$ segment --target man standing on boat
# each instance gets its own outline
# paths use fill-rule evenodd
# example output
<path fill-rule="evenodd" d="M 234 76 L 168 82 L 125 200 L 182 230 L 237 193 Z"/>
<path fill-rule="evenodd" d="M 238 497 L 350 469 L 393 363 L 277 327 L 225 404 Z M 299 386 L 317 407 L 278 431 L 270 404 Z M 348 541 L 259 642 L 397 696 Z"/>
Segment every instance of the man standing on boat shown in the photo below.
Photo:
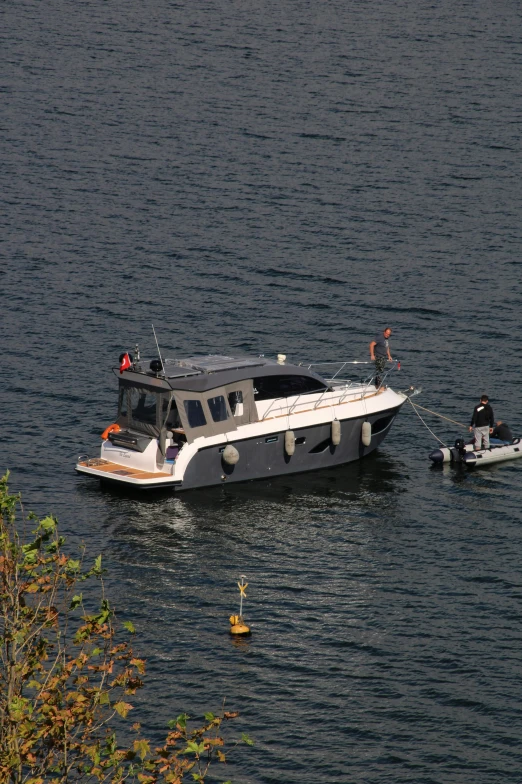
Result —
<path fill-rule="evenodd" d="M 492 408 L 489 404 L 488 400 L 488 396 L 484 394 L 480 397 L 480 402 L 474 409 L 469 430 L 473 430 L 475 443 L 474 444 L 474 450 L 488 449 L 490 445 L 489 442 L 489 435 L 493 432 L 494 422 L 494 416 Z"/>
<path fill-rule="evenodd" d="M 374 339 L 369 345 L 371 360 L 375 362 L 376 373 L 375 382 L 376 389 L 380 386 L 381 382 L 380 376 L 384 371 L 387 360 L 392 361 L 389 345 L 389 339 L 392 333 L 391 327 L 386 327 L 383 331 L 377 334 Z"/>

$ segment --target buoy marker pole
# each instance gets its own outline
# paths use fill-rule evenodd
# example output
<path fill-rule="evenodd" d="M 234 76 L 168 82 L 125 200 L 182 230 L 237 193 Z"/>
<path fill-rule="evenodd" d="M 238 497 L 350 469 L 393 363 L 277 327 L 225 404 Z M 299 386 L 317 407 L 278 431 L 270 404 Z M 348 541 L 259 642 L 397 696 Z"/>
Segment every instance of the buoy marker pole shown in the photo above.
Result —
<path fill-rule="evenodd" d="M 246 575 L 241 575 L 240 578 L 241 582 L 238 582 L 238 585 L 240 593 L 240 616 L 242 617 L 243 598 L 246 598 L 246 588 L 248 587 L 248 583 L 245 582 L 246 578 Z"/>

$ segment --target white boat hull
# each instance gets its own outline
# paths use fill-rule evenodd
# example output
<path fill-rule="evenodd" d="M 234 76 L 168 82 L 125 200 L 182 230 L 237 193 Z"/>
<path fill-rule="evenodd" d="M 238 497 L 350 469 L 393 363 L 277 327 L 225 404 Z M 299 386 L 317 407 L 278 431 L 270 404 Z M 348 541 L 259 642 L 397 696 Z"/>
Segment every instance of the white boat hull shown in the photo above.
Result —
<path fill-rule="evenodd" d="M 166 487 L 181 490 L 311 471 L 352 462 L 370 454 L 386 437 L 396 416 L 406 399 L 405 394 L 383 389 L 376 393 L 366 389 L 340 396 L 339 391 L 308 396 L 306 410 L 299 410 L 300 400 L 290 398 L 283 403 L 266 401 L 261 410 L 261 419 L 257 422 L 241 426 L 232 434 L 196 439 L 192 444 L 185 444 L 174 461 L 168 461 L 162 456 L 155 438 L 142 453 L 113 446 L 109 440 L 103 441 L 100 458 L 80 458 L 76 466 L 77 472 L 97 477 L 103 481 L 147 489 Z M 236 465 L 230 466 L 223 461 L 222 454 L 228 443 L 234 446 L 240 454 Z M 289 430 L 295 435 L 295 451 L 290 457 L 285 450 L 285 434 Z M 362 425 L 366 420 L 371 424 L 370 444 L 365 445 L 361 437 Z M 332 440 L 332 423 L 335 419 L 340 429 L 340 441 L 336 446 Z"/>

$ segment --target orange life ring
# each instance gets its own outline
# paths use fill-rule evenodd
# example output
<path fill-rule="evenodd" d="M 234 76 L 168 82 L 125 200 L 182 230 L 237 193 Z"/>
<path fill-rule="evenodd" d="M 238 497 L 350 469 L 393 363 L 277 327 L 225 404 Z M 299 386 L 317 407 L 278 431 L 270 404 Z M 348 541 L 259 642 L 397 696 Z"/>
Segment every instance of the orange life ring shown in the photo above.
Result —
<path fill-rule="evenodd" d="M 101 435 L 102 440 L 107 440 L 110 432 L 118 432 L 122 429 L 121 428 L 118 424 L 115 423 L 110 425 L 105 429 Z"/>

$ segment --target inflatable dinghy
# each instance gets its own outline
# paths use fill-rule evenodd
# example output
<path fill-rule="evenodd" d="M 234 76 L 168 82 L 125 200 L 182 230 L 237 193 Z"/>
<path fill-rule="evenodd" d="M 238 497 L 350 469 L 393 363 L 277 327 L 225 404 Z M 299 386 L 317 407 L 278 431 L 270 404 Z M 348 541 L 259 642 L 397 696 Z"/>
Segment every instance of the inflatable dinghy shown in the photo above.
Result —
<path fill-rule="evenodd" d="M 435 450 L 430 453 L 429 457 L 435 464 L 448 463 L 463 463 L 467 466 L 481 466 L 522 457 L 522 443 L 520 438 L 516 438 L 509 442 L 500 441 L 495 439 L 490 439 L 490 448 L 481 450 L 474 450 L 473 442 L 466 444 L 463 439 L 456 439 L 454 447 L 445 447 Z"/>

